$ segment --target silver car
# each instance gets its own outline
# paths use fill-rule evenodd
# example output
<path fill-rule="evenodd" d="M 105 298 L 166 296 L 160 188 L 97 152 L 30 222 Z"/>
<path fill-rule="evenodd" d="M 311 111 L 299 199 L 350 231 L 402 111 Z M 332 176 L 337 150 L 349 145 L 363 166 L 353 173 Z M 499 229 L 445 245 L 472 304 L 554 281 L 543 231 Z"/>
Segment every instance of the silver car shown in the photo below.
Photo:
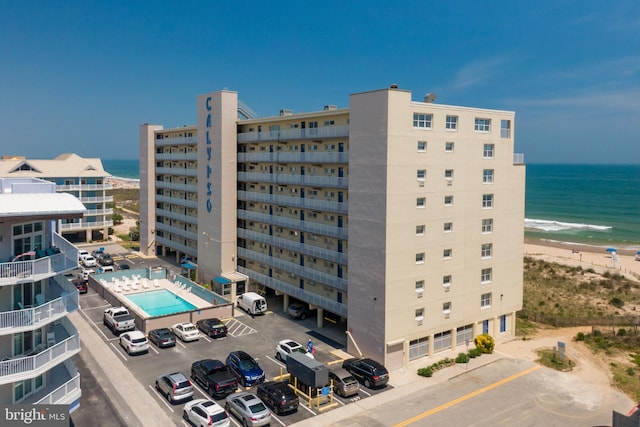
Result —
<path fill-rule="evenodd" d="M 230 394 L 226 399 L 225 409 L 236 417 L 245 426 L 249 426 L 254 427 L 268 425 L 271 420 L 271 412 L 259 398 L 253 394 L 245 392 L 239 392 L 241 393 Z"/>
<path fill-rule="evenodd" d="M 157 379 L 155 384 L 158 391 L 165 396 L 170 403 L 180 400 L 191 399 L 194 393 L 194 390 L 192 385 L 185 375 L 179 372 L 168 374 L 161 376 Z"/>
<path fill-rule="evenodd" d="M 333 383 L 334 392 L 343 397 L 350 396 L 358 393 L 359 389 L 359 384 L 354 376 L 349 372 L 345 369 L 339 368 L 328 372 L 329 378 Z"/>

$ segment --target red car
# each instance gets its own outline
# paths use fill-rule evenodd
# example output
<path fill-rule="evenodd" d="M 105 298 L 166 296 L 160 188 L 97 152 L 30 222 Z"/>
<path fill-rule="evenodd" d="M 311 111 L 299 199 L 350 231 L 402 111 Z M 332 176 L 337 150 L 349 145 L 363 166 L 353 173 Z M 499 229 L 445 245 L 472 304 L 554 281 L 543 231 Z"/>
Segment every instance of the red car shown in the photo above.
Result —
<path fill-rule="evenodd" d="M 87 283 L 84 279 L 80 278 L 76 279 L 75 278 L 72 282 L 78 290 L 80 294 L 83 294 L 88 292 L 88 288 Z"/>

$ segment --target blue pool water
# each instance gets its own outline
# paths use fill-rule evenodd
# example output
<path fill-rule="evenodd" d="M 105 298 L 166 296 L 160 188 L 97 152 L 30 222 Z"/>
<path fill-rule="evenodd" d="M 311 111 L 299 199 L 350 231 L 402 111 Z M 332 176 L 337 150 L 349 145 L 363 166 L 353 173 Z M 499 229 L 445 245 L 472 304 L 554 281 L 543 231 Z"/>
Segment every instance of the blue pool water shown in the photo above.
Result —
<path fill-rule="evenodd" d="M 188 311 L 195 310 L 197 307 L 175 294 L 165 289 L 157 290 L 131 294 L 125 295 L 129 300 L 135 304 L 152 317 L 165 315 Z"/>

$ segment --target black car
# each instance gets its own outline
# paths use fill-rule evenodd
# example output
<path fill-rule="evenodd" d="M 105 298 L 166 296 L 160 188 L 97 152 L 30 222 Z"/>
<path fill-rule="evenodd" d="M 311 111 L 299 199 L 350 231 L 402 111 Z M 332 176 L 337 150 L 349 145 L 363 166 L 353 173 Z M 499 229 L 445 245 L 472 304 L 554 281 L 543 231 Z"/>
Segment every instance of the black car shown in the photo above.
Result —
<path fill-rule="evenodd" d="M 308 304 L 304 304 L 299 302 L 292 302 L 288 307 L 287 311 L 290 317 L 294 319 L 298 319 L 303 320 L 310 316 L 314 314 L 314 312 L 308 308 Z"/>
<path fill-rule="evenodd" d="M 268 406 L 278 414 L 282 414 L 297 411 L 299 404 L 299 399 L 293 390 L 285 380 L 281 382 L 266 382 L 258 385 L 257 390 L 257 396 Z"/>
<path fill-rule="evenodd" d="M 344 361 L 342 367 L 352 374 L 355 378 L 369 388 L 383 386 L 389 381 L 389 374 L 386 368 L 381 364 L 369 358 L 353 358 Z"/>
<path fill-rule="evenodd" d="M 201 384 L 206 389 L 208 394 L 216 398 L 223 398 L 236 391 L 238 382 L 236 377 L 222 361 L 211 359 L 204 359 L 193 363 L 191 367 L 191 379 Z"/>
<path fill-rule="evenodd" d="M 148 335 L 148 339 L 160 348 L 171 347 L 176 346 L 176 341 L 175 337 L 171 331 L 167 328 L 162 328 L 156 329 L 150 331 Z"/>
<path fill-rule="evenodd" d="M 212 338 L 216 338 L 225 337 L 227 334 L 227 326 L 217 318 L 211 318 L 209 319 L 201 319 L 196 322 L 196 327 L 206 335 Z"/>
<path fill-rule="evenodd" d="M 130 266 L 128 264 L 124 263 L 118 265 L 119 270 L 129 270 L 130 268 Z"/>

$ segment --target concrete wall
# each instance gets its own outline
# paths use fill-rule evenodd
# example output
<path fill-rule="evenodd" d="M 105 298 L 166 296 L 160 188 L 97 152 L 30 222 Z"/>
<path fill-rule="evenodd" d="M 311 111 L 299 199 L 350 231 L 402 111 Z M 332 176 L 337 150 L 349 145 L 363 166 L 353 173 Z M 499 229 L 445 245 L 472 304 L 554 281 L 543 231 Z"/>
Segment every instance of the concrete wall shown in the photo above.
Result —
<path fill-rule="evenodd" d="M 164 129 L 162 126 L 145 124 L 139 127 L 139 154 L 140 164 L 139 168 L 140 180 L 140 250 L 145 255 L 155 255 L 155 146 L 155 131 Z"/>

